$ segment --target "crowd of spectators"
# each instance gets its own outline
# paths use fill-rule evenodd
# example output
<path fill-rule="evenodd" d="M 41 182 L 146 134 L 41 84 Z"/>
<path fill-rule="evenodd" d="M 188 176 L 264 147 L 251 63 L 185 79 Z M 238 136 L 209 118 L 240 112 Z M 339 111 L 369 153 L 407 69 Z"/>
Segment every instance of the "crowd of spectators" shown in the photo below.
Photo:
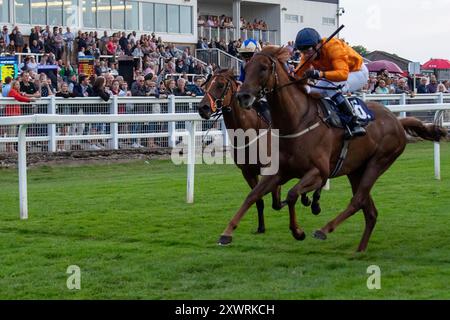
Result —
<path fill-rule="evenodd" d="M 233 18 L 225 15 L 218 16 L 210 15 L 200 15 L 197 22 L 199 26 L 203 27 L 222 28 L 233 28 L 237 27 L 233 24 Z M 240 17 L 239 25 L 239 29 L 244 30 L 268 30 L 268 24 L 263 20 L 254 19 L 253 22 L 245 20 L 244 17 Z"/>

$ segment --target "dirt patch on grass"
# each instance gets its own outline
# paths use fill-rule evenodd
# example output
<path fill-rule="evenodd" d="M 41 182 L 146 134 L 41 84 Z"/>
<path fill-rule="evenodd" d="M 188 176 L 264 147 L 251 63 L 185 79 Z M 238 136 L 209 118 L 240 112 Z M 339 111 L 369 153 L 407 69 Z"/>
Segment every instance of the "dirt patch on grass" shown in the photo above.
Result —
<path fill-rule="evenodd" d="M 160 148 L 162 149 L 148 150 L 112 150 L 90 151 L 77 151 L 50 153 L 49 152 L 29 153 L 27 155 L 27 164 L 29 167 L 48 166 L 71 165 L 78 166 L 76 165 L 103 163 L 121 163 L 140 160 L 165 160 L 170 159 L 171 153 L 171 148 Z M 17 154 L 0 154 L 0 168 L 17 167 Z"/>

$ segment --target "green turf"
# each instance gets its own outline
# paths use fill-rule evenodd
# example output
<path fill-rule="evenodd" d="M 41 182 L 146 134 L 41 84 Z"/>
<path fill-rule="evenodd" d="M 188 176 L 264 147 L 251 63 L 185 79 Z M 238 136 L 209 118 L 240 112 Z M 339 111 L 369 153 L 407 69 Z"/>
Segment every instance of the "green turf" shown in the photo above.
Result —
<path fill-rule="evenodd" d="M 233 245 L 221 248 L 214 243 L 248 192 L 247 186 L 234 166 L 212 166 L 200 165 L 196 167 L 195 205 L 185 204 L 186 180 L 186 166 L 173 166 L 169 161 L 141 161 L 124 164 L 42 167 L 29 169 L 29 221 L 18 220 L 18 185 L 16 169 L 0 169 L 0 299 L 108 299 L 357 299 L 391 299 L 450 298 L 450 144 L 442 143 L 442 181 L 434 180 L 432 143 L 410 144 L 402 156 L 374 187 L 373 195 L 379 211 L 379 220 L 366 253 L 356 255 L 355 250 L 362 234 L 364 219 L 360 213 L 349 219 L 323 242 L 313 239 L 311 233 L 331 219 L 349 202 L 350 190 L 346 178 L 332 180 L 332 191 L 322 193 L 322 215 L 317 217 L 299 206 L 299 221 L 308 234 L 304 242 L 296 242 L 289 233 L 287 209 L 275 213 L 270 207 L 270 198 L 266 200 L 266 235 L 256 235 L 256 209 L 252 208 L 235 233 Z M 68 290 L 66 269 L 70 264 L 81 267 L 81 290 Z M 367 270 L 371 264 L 381 267 L 381 290 L 367 290 Z"/>

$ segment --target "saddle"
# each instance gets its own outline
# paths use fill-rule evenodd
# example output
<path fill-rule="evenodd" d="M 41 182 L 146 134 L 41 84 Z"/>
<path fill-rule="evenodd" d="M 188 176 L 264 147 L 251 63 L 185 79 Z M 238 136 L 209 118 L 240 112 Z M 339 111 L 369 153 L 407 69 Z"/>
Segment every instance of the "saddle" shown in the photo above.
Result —
<path fill-rule="evenodd" d="M 336 104 L 332 99 L 327 97 L 328 98 L 320 98 L 320 105 L 324 115 L 324 119 L 327 124 L 332 127 L 343 129 L 345 129 L 347 125 L 351 123 L 352 117 L 341 112 L 336 105 Z M 364 101 L 357 97 L 351 97 L 347 99 L 353 106 L 359 122 L 361 126 L 366 127 L 371 121 L 375 120 L 375 116 L 373 112 L 369 109 Z"/>

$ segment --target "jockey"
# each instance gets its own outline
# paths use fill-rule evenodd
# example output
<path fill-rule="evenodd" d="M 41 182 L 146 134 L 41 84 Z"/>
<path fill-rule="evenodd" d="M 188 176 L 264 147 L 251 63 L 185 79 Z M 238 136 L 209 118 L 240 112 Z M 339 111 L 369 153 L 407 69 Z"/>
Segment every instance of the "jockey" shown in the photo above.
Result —
<path fill-rule="evenodd" d="M 363 64 L 363 58 L 353 49 L 340 39 L 332 39 L 321 47 L 321 44 L 327 40 L 322 39 L 317 31 L 311 28 L 305 28 L 298 32 L 295 44 L 296 49 L 300 50 L 302 54 L 302 62 L 295 72 L 298 76 L 305 76 L 311 79 L 326 79 L 318 81 L 317 86 L 326 87 L 332 87 L 338 85 L 343 85 L 343 88 L 337 92 L 333 89 L 317 89 L 308 87 L 309 92 L 319 93 L 324 97 L 330 97 L 336 104 L 340 111 L 347 115 L 352 116 L 352 120 L 349 126 L 351 136 L 364 136 L 366 133 L 365 129 L 360 125 L 353 106 L 343 94 L 360 90 L 368 82 L 369 74 L 367 67 Z M 302 64 L 313 55 L 308 63 Z"/>
<path fill-rule="evenodd" d="M 261 47 L 259 42 L 253 39 L 249 38 L 243 42 L 241 47 L 238 50 L 239 54 L 243 61 L 240 65 L 240 76 L 238 81 L 241 85 L 245 80 L 245 66 L 250 60 L 256 52 L 261 52 Z M 264 119 L 268 124 L 271 124 L 271 117 L 267 100 L 264 96 L 262 98 L 255 102 L 253 106 L 256 110 Z"/>

